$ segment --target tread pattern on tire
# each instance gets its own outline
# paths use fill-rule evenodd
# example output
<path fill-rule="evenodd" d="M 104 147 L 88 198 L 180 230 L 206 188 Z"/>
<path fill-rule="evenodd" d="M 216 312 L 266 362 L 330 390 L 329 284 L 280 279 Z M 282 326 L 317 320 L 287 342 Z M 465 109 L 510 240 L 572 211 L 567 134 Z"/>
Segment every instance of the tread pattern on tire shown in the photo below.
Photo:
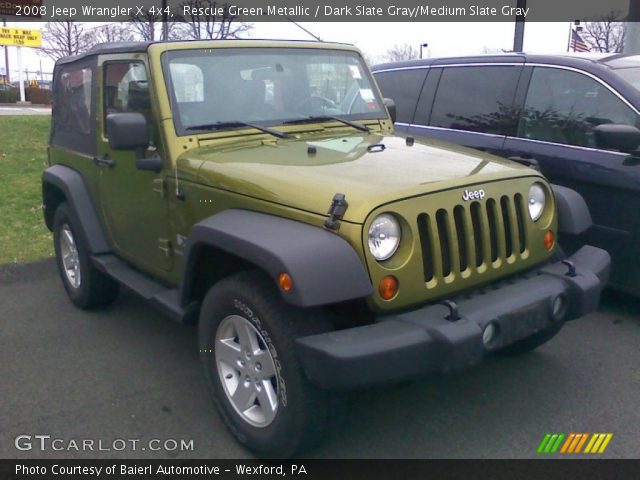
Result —
<path fill-rule="evenodd" d="M 335 421 L 339 419 L 344 405 L 341 396 L 315 387 L 309 383 L 297 362 L 293 349 L 294 341 L 301 336 L 325 332 L 333 328 L 326 314 L 317 310 L 304 310 L 288 305 L 282 301 L 274 283 L 265 275 L 258 271 L 245 271 L 233 275 L 221 281 L 210 289 L 203 302 L 200 321 L 200 351 L 212 349 L 212 338 L 216 335 L 209 316 L 216 315 L 216 306 L 233 292 L 237 292 L 250 299 L 262 318 L 267 320 L 270 335 L 277 345 L 279 356 L 294 364 L 288 366 L 287 391 L 299 397 L 299 401 L 286 407 L 296 409 L 288 412 L 295 417 L 297 438 L 279 439 L 269 445 L 257 443 L 238 430 L 238 422 L 243 427 L 242 421 L 234 422 L 220 399 L 212 382 L 218 381 L 216 372 L 211 373 L 206 362 L 212 362 L 206 353 L 201 355 L 216 405 L 225 424 L 238 440 L 251 449 L 267 456 L 287 457 L 313 447 L 335 428 Z"/>

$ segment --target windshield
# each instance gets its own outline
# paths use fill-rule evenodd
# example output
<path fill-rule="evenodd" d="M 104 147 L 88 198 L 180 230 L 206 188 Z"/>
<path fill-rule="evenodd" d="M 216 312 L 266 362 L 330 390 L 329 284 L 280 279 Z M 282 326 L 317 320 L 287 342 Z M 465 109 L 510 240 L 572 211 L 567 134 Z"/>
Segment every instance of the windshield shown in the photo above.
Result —
<path fill-rule="evenodd" d="M 625 80 L 632 85 L 637 89 L 640 90 L 640 66 L 636 67 L 630 68 L 621 68 L 614 71 Z"/>
<path fill-rule="evenodd" d="M 179 134 L 192 133 L 200 127 L 205 130 L 218 123 L 228 124 L 228 128 L 238 128 L 234 121 L 264 125 L 276 125 L 312 117 L 338 117 L 345 120 L 359 120 L 385 118 L 386 113 L 368 72 L 358 54 L 348 51 L 295 48 L 219 48 L 209 49 L 169 51 L 163 54 L 163 67 L 171 97 L 175 125 Z"/>

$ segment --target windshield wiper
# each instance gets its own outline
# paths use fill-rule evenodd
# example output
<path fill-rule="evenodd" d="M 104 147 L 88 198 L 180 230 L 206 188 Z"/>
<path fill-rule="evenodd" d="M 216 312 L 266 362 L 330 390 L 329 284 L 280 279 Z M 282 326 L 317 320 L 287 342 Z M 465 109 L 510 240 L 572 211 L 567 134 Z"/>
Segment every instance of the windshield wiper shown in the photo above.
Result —
<path fill-rule="evenodd" d="M 308 117 L 286 121 L 285 120 L 284 124 L 298 124 L 318 122 L 337 121 L 354 128 L 360 131 L 366 132 L 370 132 L 370 130 L 367 126 L 338 117 L 334 116 L 312 116 Z"/>
<path fill-rule="evenodd" d="M 279 138 L 291 138 L 293 135 L 262 126 L 247 122 L 239 121 L 226 121 L 224 122 L 219 122 L 208 124 L 196 125 L 187 127 L 186 130 L 219 130 L 227 128 L 239 127 L 244 126 L 256 129 Z"/>

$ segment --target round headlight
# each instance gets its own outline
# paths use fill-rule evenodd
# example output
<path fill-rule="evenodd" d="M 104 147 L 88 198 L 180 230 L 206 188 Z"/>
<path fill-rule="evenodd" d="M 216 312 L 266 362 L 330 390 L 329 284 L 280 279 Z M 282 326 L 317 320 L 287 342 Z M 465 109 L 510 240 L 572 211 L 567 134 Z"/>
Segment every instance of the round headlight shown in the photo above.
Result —
<path fill-rule="evenodd" d="M 544 188 L 538 183 L 534 183 L 530 188 L 528 196 L 528 209 L 530 217 L 533 221 L 537 221 L 541 216 L 545 208 L 546 202 L 546 194 Z"/>
<path fill-rule="evenodd" d="M 399 245 L 401 236 L 401 229 L 397 220 L 391 214 L 382 214 L 374 219 L 369 229 L 368 236 L 368 243 L 371 254 L 379 261 L 389 259 L 396 251 Z"/>

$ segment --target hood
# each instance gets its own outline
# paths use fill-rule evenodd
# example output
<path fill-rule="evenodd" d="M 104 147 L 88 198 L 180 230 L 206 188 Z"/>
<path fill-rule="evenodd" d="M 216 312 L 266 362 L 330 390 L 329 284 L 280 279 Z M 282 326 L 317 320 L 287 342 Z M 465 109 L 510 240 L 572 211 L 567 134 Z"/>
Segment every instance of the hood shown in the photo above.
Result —
<path fill-rule="evenodd" d="M 203 146 L 185 152 L 178 160 L 178 172 L 181 177 L 200 183 L 325 216 L 335 193 L 344 193 L 349 206 L 344 217 L 345 222 L 363 223 L 370 211 L 381 205 L 410 197 L 461 186 L 523 176 L 538 175 L 535 171 L 492 155 L 434 140 L 417 140 L 410 147 L 403 137 L 375 134 L 348 134 L 339 136 L 276 140 L 248 140 L 246 136 L 237 142 Z"/>

